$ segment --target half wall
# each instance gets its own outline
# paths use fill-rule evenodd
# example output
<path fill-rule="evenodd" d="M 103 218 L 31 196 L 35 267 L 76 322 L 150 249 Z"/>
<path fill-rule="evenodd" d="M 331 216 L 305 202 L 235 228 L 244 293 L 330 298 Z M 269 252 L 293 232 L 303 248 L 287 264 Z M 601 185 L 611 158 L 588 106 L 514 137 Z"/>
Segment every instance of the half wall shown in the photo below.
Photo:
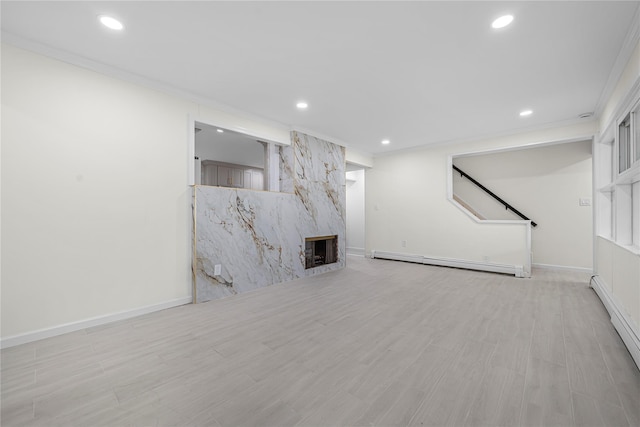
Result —
<path fill-rule="evenodd" d="M 292 182 L 291 193 L 258 191 L 204 186 L 194 186 L 194 302 L 202 302 L 340 268 L 345 267 L 345 148 L 295 131 L 291 135 L 292 147 L 281 147 L 281 175 L 281 183 Z M 338 259 L 336 263 L 305 269 L 305 239 L 310 237 L 338 235 Z"/>

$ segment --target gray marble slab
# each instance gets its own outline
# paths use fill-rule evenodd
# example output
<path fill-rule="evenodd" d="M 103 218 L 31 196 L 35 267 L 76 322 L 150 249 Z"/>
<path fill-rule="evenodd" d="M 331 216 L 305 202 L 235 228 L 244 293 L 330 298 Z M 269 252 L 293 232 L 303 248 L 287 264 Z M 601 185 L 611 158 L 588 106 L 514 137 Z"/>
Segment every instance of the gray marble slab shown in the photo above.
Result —
<path fill-rule="evenodd" d="M 343 147 L 300 133 L 292 132 L 292 147 L 281 150 L 280 180 L 282 190 L 290 186 L 291 192 L 271 192 L 203 186 L 195 186 L 195 301 L 202 302 L 344 267 L 345 260 L 345 151 Z M 338 262 L 305 270 L 304 247 L 306 237 L 338 235 Z M 215 265 L 221 265 L 220 274 L 215 273 Z"/>

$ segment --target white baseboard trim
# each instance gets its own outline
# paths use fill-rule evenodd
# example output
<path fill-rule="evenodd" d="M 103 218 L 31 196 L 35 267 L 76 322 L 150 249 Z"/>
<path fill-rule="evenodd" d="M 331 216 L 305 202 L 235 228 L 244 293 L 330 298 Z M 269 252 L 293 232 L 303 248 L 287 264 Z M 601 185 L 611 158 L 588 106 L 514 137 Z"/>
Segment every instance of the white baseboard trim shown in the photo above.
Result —
<path fill-rule="evenodd" d="M 0 348 L 7 348 L 72 332 L 117 321 L 135 317 L 146 314 L 191 303 L 193 298 L 189 296 L 149 306 L 139 308 L 91 318 L 75 322 L 68 323 L 54 327 L 42 329 L 31 332 L 15 335 L 0 339 Z"/>
<path fill-rule="evenodd" d="M 431 265 L 452 267 L 482 271 L 510 274 L 520 277 L 527 277 L 522 266 L 473 261 L 461 259 L 457 259 L 436 257 L 430 257 L 417 255 L 378 251 L 372 250 L 371 255 L 372 258 L 395 260 L 411 262 Z"/>
<path fill-rule="evenodd" d="M 371 258 L 374 259 L 378 258 L 379 259 L 395 260 L 402 261 L 418 263 L 422 263 L 423 257 L 418 255 L 413 255 L 407 254 L 386 252 L 373 250 L 371 252 Z"/>
<path fill-rule="evenodd" d="M 565 266 L 549 264 L 537 263 L 533 263 L 532 268 L 544 269 L 551 270 L 560 270 L 578 272 L 593 274 L 593 269 L 589 268 L 569 266 Z"/>
<path fill-rule="evenodd" d="M 591 281 L 591 285 L 607 310 L 611 317 L 611 321 L 624 343 L 632 357 L 639 370 L 640 368 L 640 333 L 634 327 L 627 315 L 616 303 L 607 289 L 606 285 L 599 276 L 595 275 Z"/>
<path fill-rule="evenodd" d="M 365 248 L 353 247 L 346 247 L 346 254 L 349 255 L 365 256 Z"/>

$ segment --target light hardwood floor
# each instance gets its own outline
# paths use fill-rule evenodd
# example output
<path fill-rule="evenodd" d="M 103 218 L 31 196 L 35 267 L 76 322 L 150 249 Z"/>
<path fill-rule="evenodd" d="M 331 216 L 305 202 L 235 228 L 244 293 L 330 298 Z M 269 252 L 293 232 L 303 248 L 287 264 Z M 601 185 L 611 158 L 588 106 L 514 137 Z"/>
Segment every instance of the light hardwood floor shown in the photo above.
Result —
<path fill-rule="evenodd" d="M 349 257 L 347 269 L 198 305 L 188 305 L 8 349 L 2 351 L 2 426 L 141 426 L 168 425 L 237 426 L 367 426 L 371 425 L 494 426 L 636 426 L 640 425 L 640 374 L 613 328 L 601 303 L 588 285 L 589 276 L 563 272 L 535 271 L 532 279 L 389 261 Z"/>

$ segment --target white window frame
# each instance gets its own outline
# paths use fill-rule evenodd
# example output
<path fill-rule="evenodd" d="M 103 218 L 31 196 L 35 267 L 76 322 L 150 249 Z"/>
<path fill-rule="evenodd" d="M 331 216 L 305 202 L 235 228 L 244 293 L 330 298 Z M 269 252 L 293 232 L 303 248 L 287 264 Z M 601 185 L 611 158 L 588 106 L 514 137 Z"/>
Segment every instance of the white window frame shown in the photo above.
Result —
<path fill-rule="evenodd" d="M 640 185 L 640 121 L 640 96 L 636 96 L 635 100 L 630 108 L 624 110 L 616 122 L 612 163 L 613 175 L 610 183 L 600 188 L 600 193 L 610 192 L 611 204 L 611 239 L 620 245 L 629 248 L 636 253 L 640 251 L 640 205 L 638 185 Z M 600 225 L 599 235 L 606 237 L 609 232 Z M 619 156 L 625 151 L 621 145 L 626 144 L 626 159 Z M 629 130 L 622 134 L 625 127 Z M 628 126 L 624 125 L 628 120 Z"/>

